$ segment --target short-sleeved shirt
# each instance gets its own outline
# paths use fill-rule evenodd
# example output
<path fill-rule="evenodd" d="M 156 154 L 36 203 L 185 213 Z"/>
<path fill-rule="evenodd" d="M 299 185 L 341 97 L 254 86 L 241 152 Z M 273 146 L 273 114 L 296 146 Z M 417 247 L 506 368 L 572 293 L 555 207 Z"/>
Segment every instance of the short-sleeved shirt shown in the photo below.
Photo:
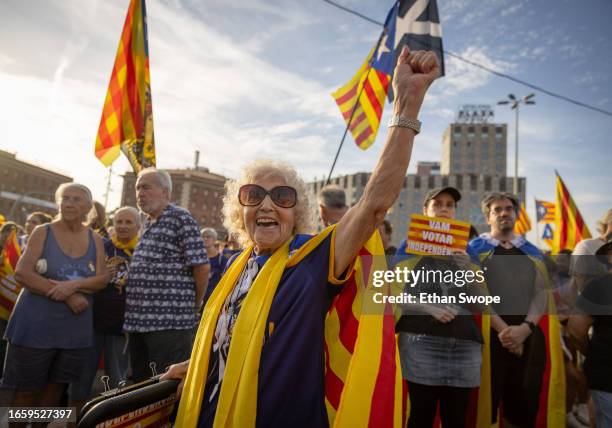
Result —
<path fill-rule="evenodd" d="M 146 220 L 141 237 L 132 257 L 126 289 L 126 301 L 124 330 L 130 332 L 146 332 L 166 330 L 179 330 L 192 328 L 196 325 L 195 301 L 196 287 L 192 270 L 195 266 L 209 263 L 197 223 L 190 213 L 185 209 L 169 204 L 156 221 Z"/>
<path fill-rule="evenodd" d="M 109 238 L 104 238 L 104 247 L 107 260 L 111 260 L 116 267 L 117 271 L 114 278 L 109 282 L 105 288 L 94 294 L 94 306 L 93 310 L 94 330 L 102 333 L 119 335 L 122 334 L 124 319 L 126 293 L 125 288 L 127 281 L 131 256 L 122 249 L 118 249 Z"/>
<path fill-rule="evenodd" d="M 257 426 L 266 427 L 326 427 L 328 423 L 324 399 L 324 323 L 326 314 L 336 293 L 342 288 L 328 281 L 331 234 L 298 264 L 285 270 L 281 278 L 268 315 L 258 375 Z M 217 406 L 221 383 L 219 379 L 219 356 L 214 341 L 210 356 L 209 368 L 198 427 L 212 427 Z M 307 235 L 297 235 L 290 245 L 290 251 L 297 250 L 312 237 Z M 269 257 L 257 256 L 248 261 L 246 271 L 255 262 L 261 268 Z M 244 297 L 234 301 L 230 311 L 239 311 Z M 231 258 L 228 267 L 236 259 Z"/>
<path fill-rule="evenodd" d="M 593 334 L 589 342 L 584 367 L 585 374 L 590 388 L 612 393 L 612 273 L 599 277 L 588 283 L 582 293 L 578 298 L 576 304 L 579 309 L 593 317 Z"/>

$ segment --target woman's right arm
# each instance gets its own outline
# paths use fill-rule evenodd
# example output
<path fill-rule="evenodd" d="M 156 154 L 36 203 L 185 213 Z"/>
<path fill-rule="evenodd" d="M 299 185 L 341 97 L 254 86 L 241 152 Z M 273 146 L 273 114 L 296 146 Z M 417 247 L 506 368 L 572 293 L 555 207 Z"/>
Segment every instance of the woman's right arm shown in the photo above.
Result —
<path fill-rule="evenodd" d="M 41 257 L 47 232 L 46 227 L 42 226 L 38 226 L 29 237 L 28 244 L 25 251 L 21 256 L 17 264 L 15 275 L 16 280 L 25 288 L 29 291 L 33 293 L 45 296 L 48 291 L 53 287 L 51 281 L 36 273 L 36 263 Z"/>

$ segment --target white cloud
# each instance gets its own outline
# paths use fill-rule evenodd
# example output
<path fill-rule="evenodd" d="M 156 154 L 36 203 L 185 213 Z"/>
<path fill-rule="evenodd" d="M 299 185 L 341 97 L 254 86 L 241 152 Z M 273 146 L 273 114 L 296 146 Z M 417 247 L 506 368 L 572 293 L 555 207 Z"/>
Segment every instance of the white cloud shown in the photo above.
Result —
<path fill-rule="evenodd" d="M 515 14 L 516 13 L 520 10 L 521 10 L 523 5 L 519 2 L 515 2 L 509 7 L 501 11 L 501 15 L 504 17 Z"/>
<path fill-rule="evenodd" d="M 452 96 L 462 92 L 475 89 L 484 86 L 489 83 L 493 75 L 485 70 L 481 69 L 454 57 L 447 56 L 445 61 L 446 71 L 446 76 L 441 81 L 438 90 L 446 96 Z M 506 72 L 516 69 L 516 64 L 506 61 L 492 59 L 483 48 L 475 46 L 471 46 L 457 54 L 461 57 L 481 65 L 498 72 Z"/>
<path fill-rule="evenodd" d="M 181 7 L 157 1 L 148 2 L 152 90 L 157 151 L 160 167 L 178 167 L 191 164 L 193 150 L 200 149 L 204 163 L 213 171 L 233 175 L 248 158 L 285 154 L 296 164 L 303 163 L 303 152 L 288 149 L 305 146 L 313 150 L 313 163 L 325 146 L 323 138 L 312 131 L 317 121 L 330 117 L 342 122 L 327 89 L 315 81 L 309 80 L 270 64 L 257 57 L 251 48 L 235 44 L 227 35 L 204 25 Z M 55 72 L 46 78 L 28 74 L 0 73 L 0 90 L 4 98 L 12 103 L 0 103 L 0 113 L 5 140 L 18 149 L 22 158 L 41 162 L 65 171 L 94 188 L 94 193 L 99 199 L 104 191 L 105 171 L 93 154 L 93 147 L 112 65 L 120 32 L 104 43 L 103 52 L 104 61 L 100 61 L 100 51 L 92 51 L 86 39 L 96 39 L 95 33 L 75 37 L 75 28 L 51 35 L 64 43 L 64 50 L 54 64 Z M 93 8 L 93 19 L 103 28 L 106 21 L 125 13 L 110 7 Z M 51 12 L 66 14 L 60 20 L 75 22 L 81 18 L 79 8 L 60 5 Z M 2 63 L 15 63 L 17 59 L 2 55 Z M 93 73 L 91 67 L 103 64 Z M 257 125 L 246 126 L 251 121 Z"/>
<path fill-rule="evenodd" d="M 306 179 L 326 174 L 345 127 L 330 93 L 352 76 L 376 38 L 379 29 L 321 3 L 295 3 L 288 8 L 273 0 L 148 0 L 149 30 L 154 117 L 159 166 L 181 168 L 192 164 L 194 150 L 201 150 L 201 163 L 215 172 L 234 177 L 247 160 L 258 157 L 282 158 L 294 164 Z M 126 10 L 126 0 L 49 0 L 34 8 L 27 2 L 12 1 L 0 17 L 0 126 L 3 131 L 1 147 L 18 152 L 19 157 L 65 172 L 92 187 L 97 198 L 102 198 L 107 172 L 93 155 L 94 140 Z M 447 49 L 493 69 L 511 74 L 525 69 L 536 72 L 532 60 L 555 56 L 554 70 L 541 61 L 537 72 L 549 77 L 553 88 L 569 80 L 562 69 L 579 70 L 595 53 L 585 50 L 584 56 L 564 63 L 556 48 L 576 41 L 563 23 L 547 21 L 535 29 L 521 23 L 515 32 L 500 16 L 515 0 L 447 0 L 439 2 Z M 580 139 L 584 130 L 563 127 L 569 116 L 552 107 L 547 114 L 559 116 L 558 124 L 521 115 L 521 157 L 521 170 L 529 176 L 528 188 L 543 195 L 553 192 L 552 167 L 569 171 L 578 156 L 583 156 L 586 164 L 597 163 L 599 172 L 606 171 L 602 157 L 611 129 L 596 115 L 588 115 L 588 141 Z M 425 127 L 415 143 L 411 171 L 420 159 L 439 160 L 442 134 L 454 115 L 453 108 L 465 102 L 489 102 L 502 94 L 515 91 L 512 84 L 454 58 L 446 57 L 447 76 L 439 80 L 428 94 L 421 115 Z M 372 170 L 387 134 L 384 124 L 391 108 L 387 105 L 376 145 L 364 152 L 348 136 L 337 166 L 337 174 Z M 582 90 L 586 102 L 609 104 L 603 80 L 598 96 Z M 571 188 L 577 193 L 591 189 L 587 179 L 593 172 L 585 168 L 573 173 L 586 179 Z M 121 173 L 129 166 L 122 156 L 113 170 Z M 118 202 L 121 181 L 114 177 L 114 203 Z M 567 58 L 580 46 L 561 49 Z M 370 0 L 374 18 L 381 3 Z M 599 144 L 599 150 L 582 151 L 587 144 Z M 573 72 L 577 82 L 591 77 Z M 577 110 L 566 106 L 574 121 Z M 601 205 L 588 206 L 598 215 Z"/>

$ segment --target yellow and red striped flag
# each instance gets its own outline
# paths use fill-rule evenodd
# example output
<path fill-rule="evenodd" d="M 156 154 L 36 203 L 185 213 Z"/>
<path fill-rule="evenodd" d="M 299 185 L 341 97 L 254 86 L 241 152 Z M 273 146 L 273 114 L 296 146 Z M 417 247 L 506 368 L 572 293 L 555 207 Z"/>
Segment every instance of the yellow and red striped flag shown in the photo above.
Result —
<path fill-rule="evenodd" d="M 332 94 L 349 128 L 358 147 L 364 150 L 371 146 L 374 142 L 377 134 L 391 76 L 373 68 L 371 63 L 375 50 L 373 48 L 355 76 L 346 84 Z"/>
<path fill-rule="evenodd" d="M 385 21 L 384 29 L 375 47 L 371 50 L 366 59 L 354 77 L 346 84 L 332 94 L 358 147 L 364 150 L 371 146 L 375 141 L 395 64 L 396 38 L 396 27 L 398 19 L 398 3 L 396 2 L 389 12 Z"/>
<path fill-rule="evenodd" d="M 556 171 L 556 199 L 555 224 L 554 243 L 552 253 L 557 254 L 563 249 L 573 250 L 577 243 L 584 239 L 591 238 L 591 234 L 581 214 L 563 181 Z"/>
<path fill-rule="evenodd" d="M 516 221 L 514 231 L 516 234 L 523 235 L 530 231 L 532 227 L 531 225 L 531 221 L 526 211 L 525 204 L 521 203 L 518 217 Z"/>
<path fill-rule="evenodd" d="M 156 164 L 154 142 L 147 31 L 147 26 L 145 0 L 131 0 L 120 41 L 105 101 L 96 141 L 95 154 L 106 167 L 112 164 L 119 155 L 120 149 L 126 155 L 135 172 Z"/>
<path fill-rule="evenodd" d="M 325 399 L 330 427 L 339 428 L 352 427 L 375 428 L 399 428 L 406 425 L 406 393 L 403 382 L 397 342 L 395 335 L 396 314 L 390 303 L 374 305 L 373 294 L 384 290 L 373 286 L 372 276 L 374 271 L 383 271 L 387 269 L 381 237 L 376 231 L 360 251 L 351 275 L 329 309 L 325 323 Z M 387 295 L 397 291 L 390 288 L 386 288 Z"/>
<path fill-rule="evenodd" d="M 13 309 L 18 295 L 21 289 L 14 276 L 17 263 L 21 255 L 21 249 L 19 245 L 16 230 L 15 228 L 7 238 L 1 252 L 2 254 L 0 269 L 0 319 L 8 320 Z"/>

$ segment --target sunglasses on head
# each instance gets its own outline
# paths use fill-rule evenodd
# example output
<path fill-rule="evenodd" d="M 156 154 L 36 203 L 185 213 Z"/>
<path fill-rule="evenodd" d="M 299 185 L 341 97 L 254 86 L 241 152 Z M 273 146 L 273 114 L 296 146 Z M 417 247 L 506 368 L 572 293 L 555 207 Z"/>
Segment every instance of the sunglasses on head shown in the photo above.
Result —
<path fill-rule="evenodd" d="M 291 208 L 295 206 L 297 202 L 297 192 L 293 187 L 287 186 L 278 186 L 273 188 L 269 191 L 258 185 L 252 184 L 248 184 L 240 187 L 239 192 L 239 201 L 242 206 L 256 206 L 263 202 L 263 201 L 268 194 L 274 204 L 282 208 Z"/>

